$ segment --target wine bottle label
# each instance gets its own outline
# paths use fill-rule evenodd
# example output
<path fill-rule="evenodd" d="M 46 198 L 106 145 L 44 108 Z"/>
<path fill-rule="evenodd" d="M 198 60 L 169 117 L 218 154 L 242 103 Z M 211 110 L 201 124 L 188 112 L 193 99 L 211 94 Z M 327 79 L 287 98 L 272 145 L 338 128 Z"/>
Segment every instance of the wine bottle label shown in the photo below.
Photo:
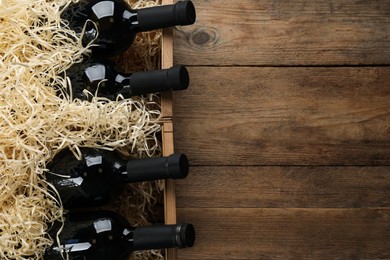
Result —
<path fill-rule="evenodd" d="M 78 177 L 74 178 L 70 178 L 58 181 L 58 184 L 62 186 L 71 187 L 79 186 L 83 183 L 84 179 L 81 177 Z"/>
<path fill-rule="evenodd" d="M 94 155 L 95 156 L 86 156 L 85 158 L 85 162 L 88 167 L 90 167 L 96 165 L 102 165 L 103 161 L 103 160 L 102 156 L 98 156 Z"/>
<path fill-rule="evenodd" d="M 121 83 L 124 82 L 128 83 L 127 85 L 123 85 L 123 87 L 129 87 L 130 85 L 129 86 L 129 81 L 127 77 L 125 77 L 122 75 L 118 73 L 116 77 L 115 78 L 115 82 Z"/>
<path fill-rule="evenodd" d="M 91 9 L 98 19 L 103 19 L 101 18 L 109 17 L 114 15 L 114 2 L 106 1 L 101 1 L 103 2 L 96 3 Z"/>
<path fill-rule="evenodd" d="M 88 78 L 90 81 L 101 80 L 102 80 L 102 75 L 105 75 L 106 73 L 106 69 L 104 65 L 100 64 L 95 64 L 97 65 L 94 65 L 85 69 L 85 73 Z"/>
<path fill-rule="evenodd" d="M 108 231 L 111 231 L 112 229 L 112 221 L 109 219 L 102 219 L 104 220 L 99 220 L 95 222 L 94 223 L 94 227 L 96 231 L 97 234 Z"/>
<path fill-rule="evenodd" d="M 59 247 L 53 247 L 53 250 L 58 252 L 62 251 L 63 252 L 74 252 L 85 251 L 89 249 L 92 245 L 91 243 L 87 242 L 84 242 L 80 243 L 72 243 L 61 246 L 61 251 Z"/>

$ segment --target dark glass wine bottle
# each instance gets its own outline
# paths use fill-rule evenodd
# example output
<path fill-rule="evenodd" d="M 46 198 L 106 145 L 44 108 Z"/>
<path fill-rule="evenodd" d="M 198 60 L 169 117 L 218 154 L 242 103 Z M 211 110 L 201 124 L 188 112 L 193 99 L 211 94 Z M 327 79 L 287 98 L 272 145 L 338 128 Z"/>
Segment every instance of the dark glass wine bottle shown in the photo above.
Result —
<path fill-rule="evenodd" d="M 175 66 L 168 69 L 128 73 L 121 73 L 116 70 L 114 65 L 111 61 L 105 60 L 89 59 L 82 63 L 75 64 L 66 71 L 66 76 L 71 80 L 72 95 L 74 99 L 89 100 L 95 95 L 101 97 L 105 97 L 111 100 L 115 100 L 120 93 L 125 98 L 147 94 L 173 90 L 174 91 L 187 89 L 189 84 L 189 75 L 185 66 Z M 89 94 L 83 90 L 88 90 Z"/>
<path fill-rule="evenodd" d="M 192 247 L 195 241 L 195 230 L 192 224 L 160 225 L 133 228 L 124 217 L 113 211 L 93 211 L 95 212 L 74 213 L 69 213 L 66 219 L 63 229 L 59 235 L 60 241 L 60 245 L 55 244 L 44 252 L 44 259 L 48 260 L 61 259 L 61 251 L 66 255 L 68 255 L 70 260 L 126 260 L 133 251 L 139 250 Z M 50 236 L 55 236 L 55 233 Z"/>
<path fill-rule="evenodd" d="M 48 167 L 48 171 L 46 174 L 46 180 L 54 186 L 58 192 L 65 208 L 75 208 L 101 206 L 107 203 L 121 192 L 125 183 L 148 181 L 163 179 L 177 179 L 187 177 L 189 169 L 188 158 L 183 154 L 174 154 L 167 157 L 158 157 L 126 160 L 122 159 L 116 152 L 90 148 L 81 148 L 82 156 L 82 160 L 77 160 L 74 155 L 70 150 L 65 150 L 56 155 Z"/>
<path fill-rule="evenodd" d="M 121 0 L 81 0 L 79 3 L 70 5 L 62 14 L 62 18 L 68 21 L 70 28 L 80 34 L 83 33 L 81 36 L 83 45 L 86 46 L 91 43 L 95 45 L 91 49 L 96 55 L 103 56 L 114 56 L 126 50 L 132 43 L 137 32 L 147 31 L 179 25 L 189 25 L 194 23 L 196 19 L 195 7 L 191 1 L 180 1 L 171 5 L 163 5 L 135 10 L 131 9 L 125 1 Z"/>

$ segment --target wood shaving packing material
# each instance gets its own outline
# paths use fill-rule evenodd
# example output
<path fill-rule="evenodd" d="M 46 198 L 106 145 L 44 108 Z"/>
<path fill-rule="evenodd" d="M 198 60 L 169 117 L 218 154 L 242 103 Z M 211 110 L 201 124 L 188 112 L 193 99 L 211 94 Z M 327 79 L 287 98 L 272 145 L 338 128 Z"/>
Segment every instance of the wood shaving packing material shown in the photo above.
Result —
<path fill-rule="evenodd" d="M 153 95 L 131 99 L 111 101 L 95 98 L 90 102 L 72 101 L 58 97 L 51 86 L 58 85 L 69 88 L 67 80 L 58 76 L 74 63 L 81 62 L 83 56 L 89 53 L 88 49 L 81 46 L 80 41 L 75 32 L 68 29 L 60 18 L 60 11 L 69 2 L 65 0 L 0 0 L 0 259 L 40 259 L 45 248 L 53 244 L 53 238 L 48 237 L 46 231 L 56 221 L 63 220 L 63 211 L 60 201 L 44 178 L 47 163 L 62 149 L 69 148 L 73 150 L 76 157 L 80 157 L 79 147 L 93 147 L 112 150 L 118 148 L 134 157 L 159 156 L 161 147 L 156 135 L 161 129 L 159 122 L 160 112 L 157 96 Z M 141 67 L 148 69 L 154 69 L 159 58 L 159 33 L 143 34 L 148 39 L 136 41 L 135 46 L 145 46 L 133 51 L 133 61 L 143 57 L 143 62 L 134 62 L 132 66 L 125 60 L 120 60 L 128 69 L 137 70 Z M 130 209 L 139 208 L 138 219 L 133 219 L 133 224 L 149 224 L 142 211 L 156 203 L 156 190 L 161 189 L 161 183 L 138 185 L 139 189 L 137 203 L 144 203 L 138 207 L 131 204 L 135 202 L 129 200 L 127 204 Z M 162 259 L 160 250 L 134 254 L 137 259 Z M 131 3 L 137 7 L 152 5 L 158 3 L 144 0 Z M 150 41 L 154 43 L 144 43 Z"/>

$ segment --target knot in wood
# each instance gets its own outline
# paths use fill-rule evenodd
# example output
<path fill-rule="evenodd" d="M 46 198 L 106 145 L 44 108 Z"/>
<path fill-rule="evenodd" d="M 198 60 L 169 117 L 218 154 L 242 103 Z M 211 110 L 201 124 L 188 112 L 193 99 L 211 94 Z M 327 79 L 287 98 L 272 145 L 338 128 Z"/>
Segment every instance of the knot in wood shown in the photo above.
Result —
<path fill-rule="evenodd" d="M 191 44 L 196 46 L 201 47 L 207 46 L 208 47 L 215 45 L 218 39 L 218 33 L 215 29 L 207 27 L 200 27 L 202 28 L 198 28 L 191 33 L 190 40 Z"/>
<path fill-rule="evenodd" d="M 203 31 L 200 31 L 196 33 L 193 36 L 193 41 L 194 43 L 199 45 L 203 45 L 210 41 L 210 36 L 207 32 Z"/>

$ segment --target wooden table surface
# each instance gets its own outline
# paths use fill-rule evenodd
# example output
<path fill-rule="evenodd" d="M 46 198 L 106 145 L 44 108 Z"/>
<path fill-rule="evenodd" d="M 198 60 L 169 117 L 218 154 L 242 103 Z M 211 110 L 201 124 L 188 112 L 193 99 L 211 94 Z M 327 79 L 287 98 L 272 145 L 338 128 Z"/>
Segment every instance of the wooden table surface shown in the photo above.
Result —
<path fill-rule="evenodd" d="M 176 182 L 177 208 L 177 221 L 194 223 L 197 231 L 197 240 L 194 248 L 179 250 L 179 259 L 197 260 L 202 259 L 390 259 L 390 0 L 194 0 L 198 17 L 196 25 L 176 28 L 174 32 L 174 63 L 188 66 L 191 79 L 190 89 L 174 94 L 174 132 L 175 151 L 187 153 L 191 164 L 189 177 Z"/>

